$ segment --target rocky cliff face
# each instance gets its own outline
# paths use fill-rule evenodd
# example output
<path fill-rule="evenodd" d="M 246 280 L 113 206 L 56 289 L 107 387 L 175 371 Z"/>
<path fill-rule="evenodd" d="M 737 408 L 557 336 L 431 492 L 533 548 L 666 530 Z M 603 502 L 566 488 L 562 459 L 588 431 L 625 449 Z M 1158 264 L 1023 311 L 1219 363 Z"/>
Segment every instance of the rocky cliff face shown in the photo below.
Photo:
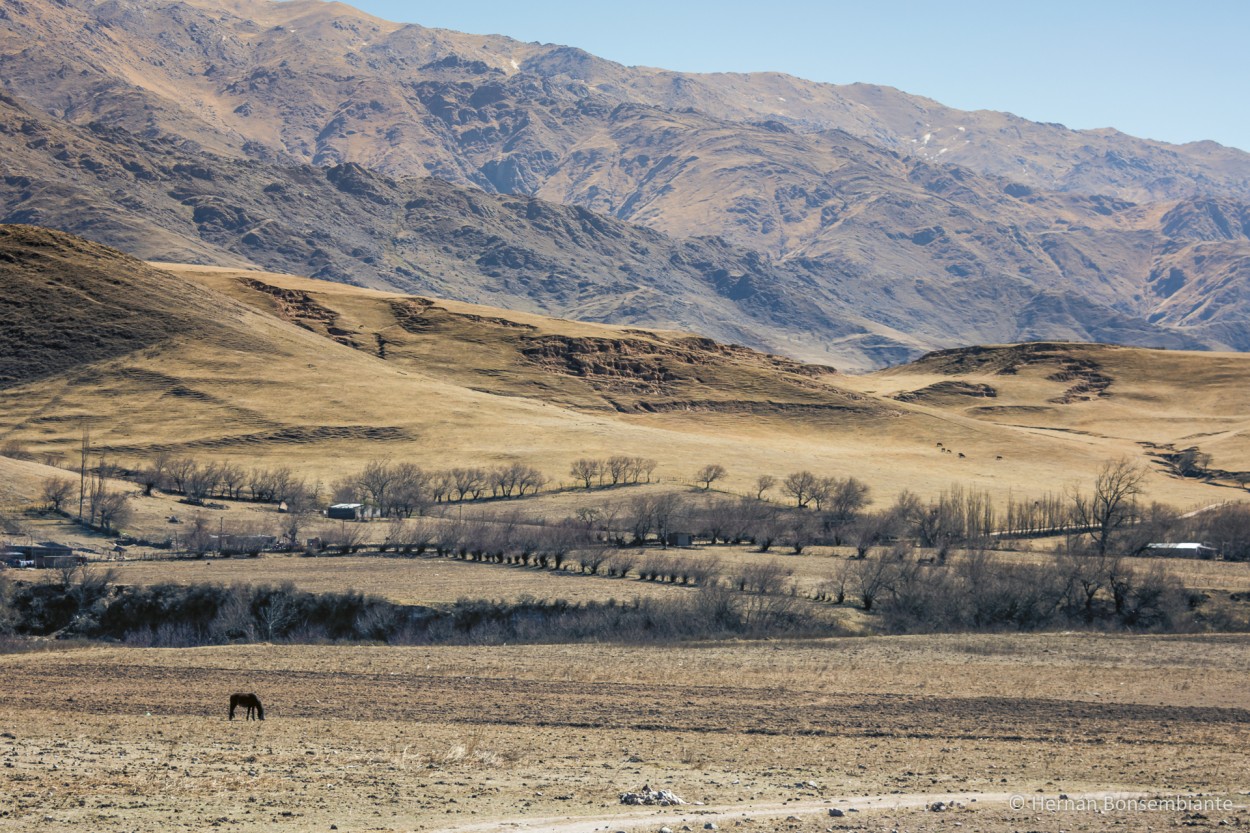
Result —
<path fill-rule="evenodd" d="M 603 320 L 681 327 L 849 367 L 897 361 L 933 346 L 1040 338 L 1250 349 L 1246 320 L 1250 274 L 1250 155 L 1208 143 L 1173 147 L 1108 131 L 1077 132 L 994 113 L 964 113 L 888 88 L 815 84 L 775 74 L 699 76 L 620 66 L 575 49 L 390 24 L 338 4 L 13 0 L 0 19 L 0 71 L 18 109 L 37 101 L 43 112 L 24 119 L 131 146 L 129 165 L 148 171 L 153 155 L 179 154 L 181 186 L 123 196 L 104 158 L 67 166 L 53 140 L 38 148 L 14 126 L 23 156 L 7 163 L 6 174 L 29 182 L 7 186 L 8 219 L 47 222 L 150 256 L 241 259 L 275 268 Z M 101 211 L 90 224 L 56 205 L 85 190 Z M 411 182 L 427 175 L 506 198 L 492 202 L 481 193 Z M 225 166 L 239 171 L 229 184 L 214 172 Z"/>

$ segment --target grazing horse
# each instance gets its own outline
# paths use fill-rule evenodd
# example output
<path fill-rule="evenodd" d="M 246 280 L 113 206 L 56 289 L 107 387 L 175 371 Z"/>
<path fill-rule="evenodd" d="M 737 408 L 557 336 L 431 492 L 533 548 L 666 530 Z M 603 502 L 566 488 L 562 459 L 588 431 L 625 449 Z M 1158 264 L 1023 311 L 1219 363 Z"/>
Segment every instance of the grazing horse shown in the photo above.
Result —
<path fill-rule="evenodd" d="M 264 721 L 264 709 L 257 695 L 253 693 L 237 693 L 231 695 L 229 707 L 229 719 L 233 721 L 237 707 L 246 707 L 246 720 L 257 719 Z"/>

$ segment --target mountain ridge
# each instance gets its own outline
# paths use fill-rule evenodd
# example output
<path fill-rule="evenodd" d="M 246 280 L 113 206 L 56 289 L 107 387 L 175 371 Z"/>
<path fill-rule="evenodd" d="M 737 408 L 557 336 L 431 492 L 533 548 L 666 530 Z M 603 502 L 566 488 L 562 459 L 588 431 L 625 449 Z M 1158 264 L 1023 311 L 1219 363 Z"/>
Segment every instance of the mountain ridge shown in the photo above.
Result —
<path fill-rule="evenodd" d="M 793 303 L 732 320 L 737 308 L 678 323 L 726 339 L 847 366 L 879 367 L 936 347 L 1037 338 L 1087 339 L 1162 346 L 1249 349 L 1250 277 L 1250 155 L 1203 146 L 1179 148 L 1115 135 L 1077 133 L 1000 114 L 967 114 L 870 84 L 846 89 L 771 74 L 699 76 L 623 67 L 574 49 L 388 23 L 340 5 L 111 0 L 102 4 L 21 0 L 0 23 L 0 69 L 11 96 L 40 101 L 48 119 L 170 144 L 179 151 L 290 169 L 306 163 L 329 168 L 355 164 L 401 181 L 415 173 L 489 191 L 574 206 L 682 239 L 716 237 L 758 264 L 753 289 L 806 300 L 808 311 L 796 317 Z M 247 257 L 267 268 L 329 275 L 314 246 L 253 236 L 256 245 L 230 244 L 227 257 Z M 169 259 L 142 236 L 161 242 L 174 218 L 136 204 L 122 209 L 126 222 L 145 231 L 103 239 L 144 257 Z M 38 222 L 91 234 L 64 209 L 34 216 L 10 192 L 5 220 Z M 394 268 L 363 263 L 351 280 L 405 286 L 412 263 L 400 257 Z M 600 320 L 664 323 L 608 302 L 592 312 Z M 222 243 L 197 231 L 186 245 L 202 258 L 221 257 Z M 92 171 L 54 172 L 46 188 L 79 188 Z M 368 222 L 366 237 L 391 240 L 398 218 Z M 506 294 L 482 295 L 481 275 L 465 283 L 461 298 L 502 301 Z M 511 302 L 562 314 L 538 296 Z M 709 290 L 696 283 L 682 291 L 690 299 Z M 525 275 L 532 285 L 546 277 L 532 269 Z M 781 113 L 776 98 L 799 109 Z M 283 220 L 281 211 L 253 218 Z"/>

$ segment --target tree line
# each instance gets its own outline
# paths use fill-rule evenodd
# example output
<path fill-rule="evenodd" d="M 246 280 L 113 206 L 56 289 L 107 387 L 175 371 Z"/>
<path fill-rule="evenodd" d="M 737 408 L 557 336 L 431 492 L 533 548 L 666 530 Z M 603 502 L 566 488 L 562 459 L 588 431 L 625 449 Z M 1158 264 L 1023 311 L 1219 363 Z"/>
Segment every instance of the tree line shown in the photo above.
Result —
<path fill-rule="evenodd" d="M 1205 595 L 1188 590 L 1159 564 L 1118 556 L 1062 553 L 1040 563 L 1012 562 L 996 559 L 984 551 L 963 552 L 942 565 L 913 557 L 904 547 L 861 561 L 846 561 L 817 594 L 818 598 L 836 603 L 853 602 L 867 611 L 877 611 L 886 630 L 901 633 L 1013 630 L 1025 631 L 1064 627 L 1099 628 L 1112 627 L 1136 630 L 1185 631 L 1201 628 L 1226 629 L 1235 624 L 1201 612 Z"/>
<path fill-rule="evenodd" d="M 1186 516 L 1166 505 L 1139 501 L 1147 470 L 1128 459 L 1107 461 L 1089 486 L 1031 500 L 1010 495 L 998 507 L 990 492 L 955 483 L 928 500 L 904 490 L 889 505 L 873 507 L 869 485 L 852 476 L 826 476 L 804 469 L 779 478 L 758 476 L 748 497 L 712 491 L 712 486 L 728 475 L 723 465 L 709 463 L 694 473 L 698 499 L 675 493 L 648 493 L 583 509 L 575 520 L 596 529 L 601 538 L 623 546 L 667 541 L 672 532 L 690 533 L 712 543 L 751 543 L 763 552 L 779 546 L 798 553 L 815 544 L 855 547 L 858 557 L 893 541 L 910 540 L 944 559 L 953 549 L 988 546 L 992 541 L 1021 536 L 1064 534 L 1084 541 L 1094 553 L 1141 554 L 1149 543 L 1185 538 L 1210 543 L 1232 561 L 1250 558 L 1249 508 L 1236 504 Z M 282 505 L 287 511 L 282 535 L 292 546 L 321 502 L 370 504 L 382 518 L 413 518 L 448 503 L 527 497 L 539 493 L 549 482 L 540 470 L 522 463 L 429 470 L 409 461 L 373 460 L 333 484 L 325 497 L 322 485 L 294 474 L 289 467 L 254 467 L 162 453 L 135 469 L 119 467 L 99 455 L 88 465 L 90 450 L 85 444 L 79 482 L 60 476 L 44 482 L 43 497 L 47 507 L 70 516 L 77 510 L 82 522 L 111 533 L 129 520 L 128 495 L 108 489 L 108 478 L 127 478 L 142 486 L 144 495 L 158 489 L 200 504 L 214 499 L 243 500 Z M 620 455 L 603 459 L 581 458 L 569 469 L 584 489 L 651 482 L 656 461 Z M 184 536 L 199 548 L 212 537 L 210 531 L 196 527 Z M 785 504 L 768 499 L 773 491 L 788 499 Z"/>
<path fill-rule="evenodd" d="M 353 591 L 315 594 L 296 589 L 292 584 L 250 586 L 217 584 L 118 586 L 110 573 L 81 568 L 66 573 L 61 582 L 15 583 L 0 576 L 0 639 L 13 636 L 55 636 L 110 640 L 133 645 L 167 647 L 256 642 L 319 643 L 334 642 L 378 642 L 409 645 L 600 642 L 666 642 L 691 639 L 794 637 L 830 634 L 831 624 L 789 605 L 762 604 L 715 587 L 666 599 L 640 599 L 572 604 L 561 600 L 463 601 L 440 607 L 401 605 Z"/>

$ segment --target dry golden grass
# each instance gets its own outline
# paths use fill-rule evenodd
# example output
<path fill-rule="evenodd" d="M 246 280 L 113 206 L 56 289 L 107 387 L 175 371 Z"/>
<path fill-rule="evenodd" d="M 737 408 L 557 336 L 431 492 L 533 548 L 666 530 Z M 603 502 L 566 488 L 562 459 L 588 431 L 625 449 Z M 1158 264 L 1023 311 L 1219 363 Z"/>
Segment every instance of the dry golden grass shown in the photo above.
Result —
<path fill-rule="evenodd" d="M 660 597 L 688 591 L 684 588 L 626 579 L 579 575 L 566 571 L 540 571 L 535 568 L 467 562 L 435 557 L 399 558 L 356 556 L 311 558 L 269 555 L 260 558 L 193 561 L 129 561 L 110 565 L 119 584 L 198 583 L 277 585 L 290 581 L 299 589 L 313 593 L 354 591 L 379 596 L 400 604 L 431 605 L 447 604 L 463 599 L 485 599 L 510 602 L 526 597 L 543 600 L 563 600 L 577 603 L 615 599 L 624 601 L 639 597 Z"/>
<path fill-rule="evenodd" d="M 1093 448 L 1122 441 L 1176 446 L 1177 450 L 1195 445 L 1213 455 L 1216 467 L 1240 471 L 1250 470 L 1250 387 L 1243 382 L 1250 365 L 1250 355 L 1226 353 L 1199 353 L 1094 345 L 1060 345 L 1047 357 L 1019 360 L 1013 373 L 997 372 L 1017 350 L 1010 346 L 986 349 L 990 355 L 973 364 L 939 357 L 855 379 L 860 390 L 887 397 L 952 380 L 991 385 L 997 392 L 997 397 L 943 397 L 928 407 L 1042 435 L 1064 436 Z M 1065 404 L 1054 402 L 1072 388 L 1077 380 L 1049 378 L 1066 369 L 1064 362 L 1084 362 L 1111 382 L 1101 396 Z"/>
<path fill-rule="evenodd" d="M 1090 481 L 1102 461 L 1125 454 L 1146 460 L 1141 441 L 1172 442 L 1205 431 L 1221 466 L 1238 462 L 1242 395 L 1250 370 L 1247 357 L 1166 353 L 1171 365 L 1149 351 L 1121 350 L 1105 362 L 1115 380 L 1110 399 L 1067 405 L 1044 404 L 1064 387 L 1026 369 L 1012 377 L 994 377 L 1004 389 L 995 405 L 1021 403 L 1050 409 L 1043 417 L 991 414 L 957 403 L 898 402 L 885 395 L 951 377 L 924 366 L 865 377 L 813 375 L 756 354 L 697 345 L 681 336 L 578 323 L 440 301 L 431 306 L 393 294 L 266 273 L 185 267 L 178 276 L 222 298 L 229 319 L 214 323 L 213 336 L 176 339 L 3 392 L 0 433 L 43 450 L 74 451 L 83 421 L 92 424 L 95 444 L 123 462 L 138 462 L 162 449 L 248 464 L 286 465 L 326 483 L 374 458 L 413 459 L 431 468 L 519 461 L 539 466 L 554 482 L 567 481 L 572 459 L 621 453 L 657 459 L 660 477 L 685 483 L 703 463 L 721 462 L 730 470 L 723 487 L 746 494 L 759 473 L 782 476 L 799 468 L 868 480 L 880 505 L 904 488 L 930 495 L 956 481 L 1003 495 L 1030 496 Z M 525 346 L 543 338 L 592 339 L 605 345 L 627 342 L 626 353 L 583 375 L 523 357 Z M 1230 490 L 1155 473 L 1148 482 L 1148 496 L 1186 507 L 1226 500 Z M 298 294 L 296 304 L 249 287 L 246 280 Z M 395 310 L 415 302 L 420 309 L 415 325 Z M 621 365 L 642 367 L 640 377 L 618 374 Z M 937 441 L 966 455 L 940 454 Z M 1202 391 L 1190 394 L 1185 386 L 1196 378 Z"/>
<path fill-rule="evenodd" d="M 0 735 L 2 830 L 167 830 L 180 825 L 257 830 L 455 829 L 496 819 L 594 819 L 613 830 L 647 821 L 616 804 L 617 793 L 649 784 L 710 805 L 810 810 L 845 799 L 880 794 L 1140 791 L 1235 793 L 1245 785 L 1248 698 L 1243 679 L 1250 647 L 1235 637 L 1143 637 L 1056 635 L 877 638 L 686 647 L 552 646 L 433 648 L 251 646 L 173 650 L 90 648 L 0 656 L 4 685 Z M 266 703 L 266 722 L 225 721 L 226 697 L 234 690 L 256 691 Z M 1043 818 L 1027 822 L 1026 829 L 1055 829 Z M 1104 830 L 1141 820 L 1107 818 Z"/>

